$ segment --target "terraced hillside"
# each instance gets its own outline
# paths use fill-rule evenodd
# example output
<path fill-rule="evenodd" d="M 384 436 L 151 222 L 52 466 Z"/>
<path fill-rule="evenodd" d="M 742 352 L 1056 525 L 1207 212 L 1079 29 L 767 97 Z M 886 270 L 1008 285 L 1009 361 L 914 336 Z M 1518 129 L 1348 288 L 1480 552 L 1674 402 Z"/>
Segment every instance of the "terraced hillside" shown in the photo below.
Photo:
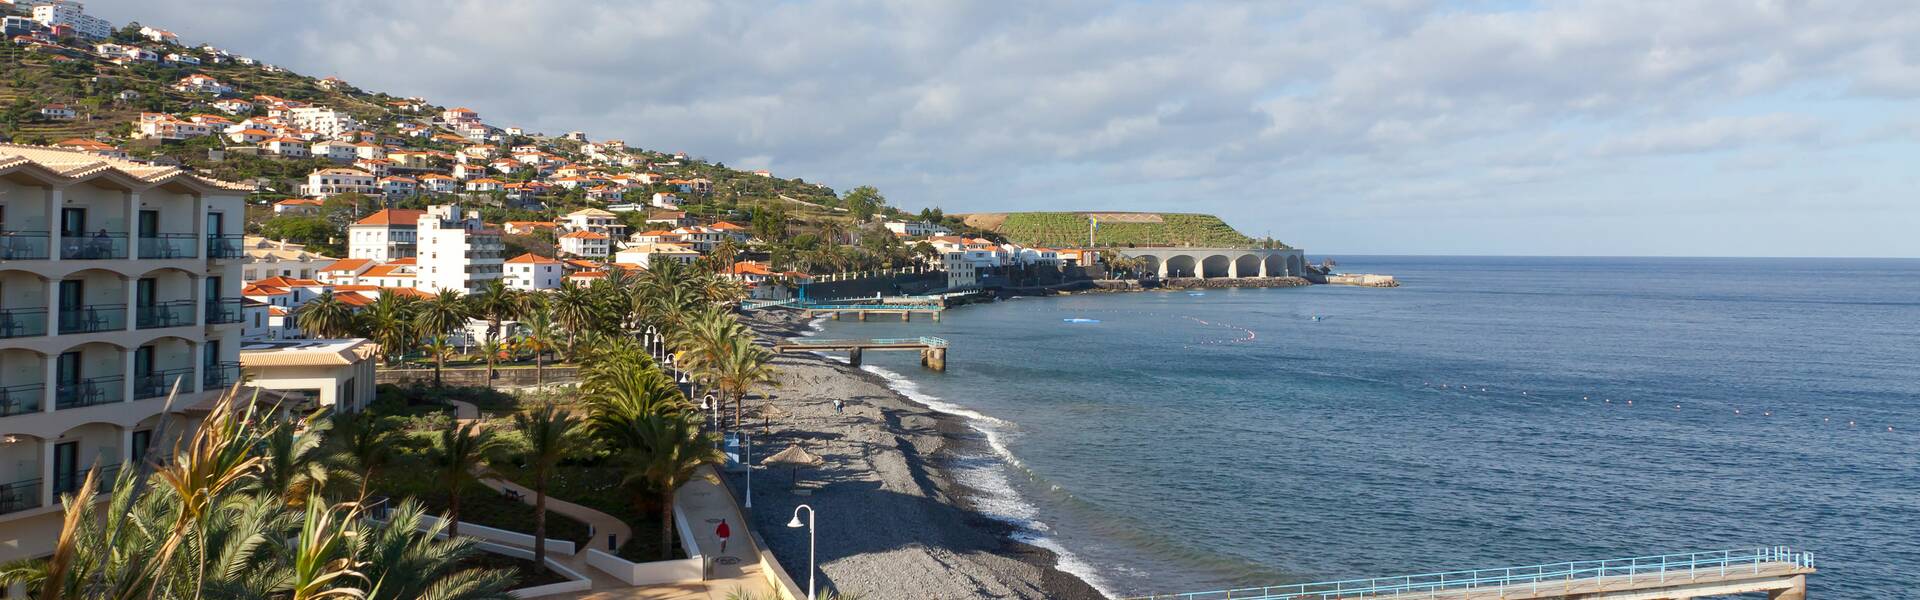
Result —
<path fill-rule="evenodd" d="M 1015 213 L 980 213 L 961 215 L 967 225 L 1003 235 L 1011 242 L 1029 245 L 1064 247 L 1082 247 L 1087 245 L 1091 220 L 1098 219 L 1099 226 L 1094 236 L 1094 245 L 1099 247 L 1136 246 L 1203 246 L 1228 247 L 1256 245 L 1257 241 L 1238 232 L 1218 217 L 1206 214 L 1115 212 L 1019 212 Z"/>

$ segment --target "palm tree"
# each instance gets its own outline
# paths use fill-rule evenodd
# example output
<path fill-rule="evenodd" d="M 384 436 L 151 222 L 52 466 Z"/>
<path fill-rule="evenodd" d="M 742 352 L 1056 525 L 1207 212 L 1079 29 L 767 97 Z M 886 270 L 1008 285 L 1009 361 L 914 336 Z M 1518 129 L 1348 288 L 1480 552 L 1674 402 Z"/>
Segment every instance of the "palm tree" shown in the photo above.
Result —
<path fill-rule="evenodd" d="M 575 347 L 576 335 L 588 330 L 596 317 L 593 294 L 590 289 L 566 282 L 552 295 L 551 305 L 555 307 L 554 318 L 567 333 L 566 347 L 568 360 L 577 360 Z"/>
<path fill-rule="evenodd" d="M 630 433 L 635 423 L 649 416 L 685 412 L 693 408 L 676 384 L 656 367 L 619 369 L 604 377 L 585 381 L 585 394 L 581 402 L 588 415 L 590 426 L 607 437 L 618 439 Z"/>
<path fill-rule="evenodd" d="M 264 458 L 257 481 L 265 492 L 279 497 L 296 506 L 313 494 L 317 494 L 330 478 L 327 465 L 319 460 L 319 449 L 332 422 L 322 418 L 323 413 L 316 412 L 304 419 L 306 427 L 296 431 L 296 427 L 284 426 L 274 427 L 266 434 L 262 448 Z"/>
<path fill-rule="evenodd" d="M 506 600 L 513 597 L 505 591 L 514 583 L 509 572 L 478 569 L 456 570 L 464 559 L 481 551 L 476 540 L 449 535 L 443 540 L 436 540 L 447 528 L 447 521 L 431 524 L 424 523 L 424 509 L 416 500 L 408 499 L 400 502 L 388 515 L 387 525 L 367 532 L 359 538 L 355 555 L 366 562 L 359 570 L 370 584 L 366 600 L 409 600 L 434 598 L 444 600 Z"/>
<path fill-rule="evenodd" d="M 448 494 L 448 512 L 446 518 L 449 536 L 458 536 L 458 521 L 462 491 L 492 474 L 486 467 L 486 457 L 498 444 L 491 431 L 480 429 L 474 422 L 465 422 L 452 429 L 442 430 L 435 446 L 434 460 L 438 479 Z"/>
<path fill-rule="evenodd" d="M 340 300 L 332 290 L 325 290 L 295 310 L 295 320 L 299 329 L 309 336 L 320 339 L 352 337 L 355 330 L 355 317 L 353 307 Z"/>
<path fill-rule="evenodd" d="M 661 547 L 665 558 L 671 558 L 671 542 L 673 534 L 673 508 L 675 491 L 693 478 L 700 466 L 724 462 L 724 456 L 717 448 L 717 441 L 712 434 L 702 432 L 698 415 L 682 413 L 667 415 L 649 415 L 635 423 L 631 435 L 634 444 L 627 447 L 621 456 L 628 468 L 623 484 L 649 490 L 660 495 L 662 522 Z"/>
<path fill-rule="evenodd" d="M 400 295 L 389 289 L 383 289 L 362 314 L 363 328 L 367 335 L 375 340 L 387 356 L 389 365 L 394 364 L 396 358 L 408 354 L 418 341 L 413 317 L 415 301 L 409 297 Z"/>
<path fill-rule="evenodd" d="M 500 355 L 505 352 L 506 346 L 502 341 L 489 340 L 482 343 L 480 348 L 485 357 L 487 366 L 486 371 L 487 387 L 494 387 L 495 365 Z"/>
<path fill-rule="evenodd" d="M 465 297 L 457 290 L 445 289 L 434 296 L 417 303 L 415 310 L 415 324 L 421 334 L 428 336 L 444 336 L 457 330 L 465 324 L 473 311 Z"/>
<path fill-rule="evenodd" d="M 471 301 L 474 312 L 488 322 L 486 340 L 491 341 L 497 340 L 501 332 L 502 321 L 516 319 L 524 303 L 517 291 L 506 287 L 504 280 L 494 279 L 488 281 L 479 293 L 475 294 Z"/>
<path fill-rule="evenodd" d="M 554 321 L 552 309 L 541 303 L 527 313 L 521 324 L 525 329 L 525 336 L 523 342 L 526 348 L 532 351 L 536 365 L 536 389 L 544 391 L 543 371 L 545 354 L 552 350 L 561 333 L 559 325 Z"/>
<path fill-rule="evenodd" d="M 434 360 L 434 385 L 438 387 L 442 386 L 442 371 L 447 360 L 456 355 L 457 349 L 443 337 L 436 337 L 423 348 Z"/>
<path fill-rule="evenodd" d="M 528 448 L 525 459 L 532 472 L 536 500 L 534 508 L 534 561 L 536 570 L 545 570 L 546 544 L 546 491 L 548 481 L 560 461 L 576 443 L 581 428 L 578 419 L 549 404 L 528 412 L 515 414 L 517 428 L 527 440 Z"/>
<path fill-rule="evenodd" d="M 332 439 L 337 439 L 350 466 L 358 471 L 357 475 L 360 481 L 358 497 L 364 498 L 366 490 L 377 470 L 391 462 L 391 449 L 394 437 L 393 432 L 379 427 L 378 421 L 370 412 L 335 416 Z"/>
<path fill-rule="evenodd" d="M 774 379 L 775 372 L 768 364 L 773 356 L 770 351 L 754 343 L 750 337 L 738 336 L 726 339 L 719 360 L 705 366 L 709 381 L 721 391 L 723 403 L 731 396 L 734 403 L 734 427 L 740 427 L 742 420 L 744 398 L 754 387 Z"/>

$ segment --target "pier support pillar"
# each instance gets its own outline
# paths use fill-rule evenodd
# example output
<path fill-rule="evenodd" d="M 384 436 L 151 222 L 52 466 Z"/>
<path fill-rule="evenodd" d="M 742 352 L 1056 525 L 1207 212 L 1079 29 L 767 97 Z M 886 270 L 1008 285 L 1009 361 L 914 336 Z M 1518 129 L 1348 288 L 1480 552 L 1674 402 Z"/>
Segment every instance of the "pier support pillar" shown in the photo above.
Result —
<path fill-rule="evenodd" d="M 1769 591 L 1768 600 L 1806 600 L 1806 579 L 1805 575 L 1796 575 L 1791 580 L 1792 586 L 1786 589 L 1776 590 Z"/>
<path fill-rule="evenodd" d="M 861 366 L 862 358 L 862 348 L 851 348 L 849 352 L 849 365 L 855 367 Z"/>
<path fill-rule="evenodd" d="M 832 320 L 837 321 L 841 319 L 841 313 L 837 311 L 830 312 Z"/>
<path fill-rule="evenodd" d="M 858 320 L 863 322 L 867 321 L 868 313 L 865 311 L 857 311 Z"/>
<path fill-rule="evenodd" d="M 911 311 L 903 311 L 901 314 L 901 320 L 904 322 L 911 322 Z"/>
<path fill-rule="evenodd" d="M 931 313 L 932 321 L 936 322 L 940 322 L 942 317 L 942 311 L 934 311 Z"/>
<path fill-rule="evenodd" d="M 921 351 L 922 357 L 922 365 L 929 369 L 938 372 L 944 372 L 946 363 L 946 348 L 928 348 Z"/>

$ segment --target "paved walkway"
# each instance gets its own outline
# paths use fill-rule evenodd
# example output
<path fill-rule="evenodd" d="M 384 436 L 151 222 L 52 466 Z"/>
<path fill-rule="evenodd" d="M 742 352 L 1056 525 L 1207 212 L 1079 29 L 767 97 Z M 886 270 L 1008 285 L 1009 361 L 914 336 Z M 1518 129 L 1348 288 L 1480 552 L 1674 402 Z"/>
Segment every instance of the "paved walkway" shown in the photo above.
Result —
<path fill-rule="evenodd" d="M 729 594 L 738 591 L 767 596 L 770 590 L 760 569 L 758 553 L 747 531 L 748 523 L 730 496 L 717 481 L 719 475 L 710 467 L 702 467 L 702 474 L 676 492 L 675 502 L 685 514 L 701 555 L 707 558 L 710 570 L 708 580 L 683 584 L 634 587 L 588 564 L 585 559 L 587 548 L 604 548 L 608 533 L 614 534 L 617 544 L 629 540 L 633 533 L 627 524 L 606 513 L 552 497 L 547 498 L 548 510 L 580 521 L 592 527 L 594 534 L 588 545 L 572 556 L 549 552 L 550 558 L 588 577 L 594 585 L 589 592 L 548 596 L 576 600 L 727 600 Z M 496 491 L 510 489 L 519 493 L 523 502 L 531 506 L 536 500 L 533 490 L 514 482 L 496 479 L 484 479 L 481 483 Z M 448 400 L 454 406 L 456 421 L 472 421 L 480 418 L 477 406 L 463 401 Z M 728 522 L 733 534 L 723 553 L 714 529 L 723 518 Z"/>

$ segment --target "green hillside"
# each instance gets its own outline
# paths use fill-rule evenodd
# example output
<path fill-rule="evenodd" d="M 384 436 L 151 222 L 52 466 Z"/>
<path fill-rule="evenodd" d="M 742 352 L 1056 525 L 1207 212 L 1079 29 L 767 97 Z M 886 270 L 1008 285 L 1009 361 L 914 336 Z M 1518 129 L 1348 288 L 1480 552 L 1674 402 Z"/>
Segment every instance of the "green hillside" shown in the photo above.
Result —
<path fill-rule="evenodd" d="M 1203 246 L 1226 247 L 1264 245 L 1264 243 L 1245 236 L 1216 216 L 1203 214 L 1165 213 L 1063 212 L 1020 212 L 1016 213 L 980 213 L 961 215 L 967 225 L 1005 236 L 1011 242 L 1028 245 L 1064 247 L 1082 247 L 1087 245 L 1091 221 L 1097 218 L 1099 225 L 1094 237 L 1094 245 L 1099 247 L 1138 246 Z"/>

